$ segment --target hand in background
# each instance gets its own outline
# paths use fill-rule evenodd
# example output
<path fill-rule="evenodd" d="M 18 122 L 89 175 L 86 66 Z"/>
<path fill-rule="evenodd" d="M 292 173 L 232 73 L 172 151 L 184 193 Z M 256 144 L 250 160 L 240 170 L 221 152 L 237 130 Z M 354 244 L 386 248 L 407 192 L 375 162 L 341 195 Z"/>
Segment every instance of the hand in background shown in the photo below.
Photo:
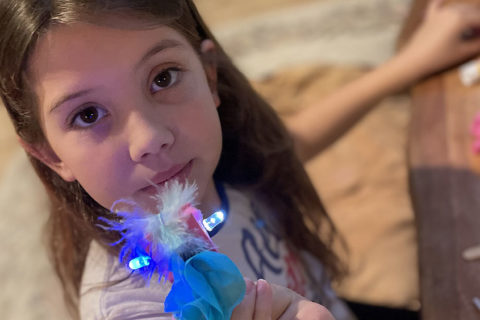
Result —
<path fill-rule="evenodd" d="M 258 320 L 269 320 L 273 319 L 286 320 L 294 319 L 305 320 L 335 320 L 327 309 L 320 305 L 310 301 L 287 288 L 276 285 L 270 284 L 264 280 L 258 280 L 255 284 L 251 280 L 245 279 L 247 288 L 245 297 L 241 304 L 236 307 L 231 318 L 233 320 L 243 320 L 247 319 Z"/>
<path fill-rule="evenodd" d="M 419 79 L 432 73 L 442 70 L 462 61 L 472 57 L 476 54 L 480 53 L 480 5 L 469 3 L 457 3 L 445 4 L 443 0 L 432 0 L 429 4 L 423 20 L 419 27 L 405 46 L 396 57 L 404 62 L 405 67 L 415 74 L 414 78 Z"/>
<path fill-rule="evenodd" d="M 295 142 L 295 149 L 300 159 L 305 162 L 329 146 L 338 139 L 354 125 L 386 96 L 399 92 L 411 86 L 424 77 L 452 66 L 474 56 L 480 52 L 480 5 L 464 3 L 444 4 L 443 0 L 432 0 L 427 8 L 423 21 L 401 51 L 387 62 L 370 72 L 333 92 L 293 115 L 284 118 L 285 123 Z"/>

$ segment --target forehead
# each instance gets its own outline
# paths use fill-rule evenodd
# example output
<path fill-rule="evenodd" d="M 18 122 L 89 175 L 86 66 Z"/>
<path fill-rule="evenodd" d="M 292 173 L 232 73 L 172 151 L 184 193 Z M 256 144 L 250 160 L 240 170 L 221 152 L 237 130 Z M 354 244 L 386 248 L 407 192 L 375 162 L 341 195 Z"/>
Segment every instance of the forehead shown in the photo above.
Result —
<path fill-rule="evenodd" d="M 152 46 L 165 40 L 175 41 L 185 49 L 192 49 L 187 40 L 175 30 L 166 26 L 159 26 L 146 29 L 123 29 L 84 23 L 76 23 L 67 25 L 55 25 L 40 38 L 30 60 L 30 70 L 34 75 L 44 74 L 47 70 L 52 71 L 62 69 L 72 69 L 81 62 L 88 62 L 93 65 L 111 62 L 117 64 L 130 63 L 136 59 Z"/>
<path fill-rule="evenodd" d="M 41 106 L 48 104 L 57 99 L 57 96 L 91 87 L 102 86 L 107 80 L 111 81 L 138 72 L 149 60 L 149 53 L 151 57 L 160 51 L 169 52 L 168 56 L 172 59 L 182 59 L 191 61 L 196 53 L 187 40 L 180 33 L 169 27 L 162 25 L 144 29 L 129 29 L 83 23 L 75 23 L 67 25 L 56 25 L 46 32 L 39 40 L 30 59 L 28 73 L 30 84 Z"/>

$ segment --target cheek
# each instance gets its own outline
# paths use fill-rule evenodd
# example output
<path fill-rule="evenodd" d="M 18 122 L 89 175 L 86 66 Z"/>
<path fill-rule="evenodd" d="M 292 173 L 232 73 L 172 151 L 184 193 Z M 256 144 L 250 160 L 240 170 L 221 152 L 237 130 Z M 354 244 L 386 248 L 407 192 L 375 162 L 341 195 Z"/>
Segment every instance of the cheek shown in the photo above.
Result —
<path fill-rule="evenodd" d="M 195 126 L 195 122 L 197 122 L 196 126 L 198 126 L 199 130 L 203 130 L 207 132 L 217 132 L 220 127 L 220 123 L 218 115 L 217 104 L 215 100 L 215 96 L 210 90 L 210 89 L 205 82 L 202 89 L 198 91 L 196 95 L 192 97 L 191 102 L 191 107 L 192 111 L 190 115 L 191 126 Z"/>
<path fill-rule="evenodd" d="M 129 185 L 128 176 L 129 168 L 119 156 L 111 152 L 106 152 L 105 148 L 95 148 L 96 152 L 90 152 L 86 149 L 82 148 L 69 153 L 63 157 L 65 165 L 69 167 L 76 179 L 93 199 L 106 208 L 110 209 L 112 203 L 117 200 L 128 195 L 125 187 Z"/>
<path fill-rule="evenodd" d="M 213 104 L 205 105 L 203 106 L 196 104 L 191 108 L 195 110 L 186 114 L 185 115 L 183 120 L 185 129 L 192 138 L 198 141 L 199 146 L 206 148 L 205 152 L 208 152 L 209 149 L 216 148 L 217 144 L 221 144 L 222 139 L 220 123 L 217 110 Z"/>
<path fill-rule="evenodd" d="M 91 197 L 105 208 L 110 209 L 114 201 L 127 197 L 129 195 L 125 187 L 129 182 L 121 178 L 122 171 L 114 170 L 111 168 L 104 168 L 100 167 L 96 168 L 92 167 L 90 171 L 84 171 L 82 176 L 79 176 L 78 181 Z"/>

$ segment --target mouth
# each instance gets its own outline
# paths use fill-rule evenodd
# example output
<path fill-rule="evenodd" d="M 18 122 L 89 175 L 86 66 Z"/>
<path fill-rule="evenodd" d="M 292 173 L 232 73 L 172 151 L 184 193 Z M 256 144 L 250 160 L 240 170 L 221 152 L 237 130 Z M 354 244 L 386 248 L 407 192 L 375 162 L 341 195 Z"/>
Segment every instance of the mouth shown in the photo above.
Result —
<path fill-rule="evenodd" d="M 159 193 L 165 186 L 168 182 L 176 180 L 182 183 L 186 181 L 191 170 L 193 160 L 187 162 L 189 163 L 176 165 L 166 171 L 160 172 L 155 175 L 150 181 L 154 185 L 150 184 L 149 186 L 145 187 L 139 190 L 150 195 L 154 195 Z"/>

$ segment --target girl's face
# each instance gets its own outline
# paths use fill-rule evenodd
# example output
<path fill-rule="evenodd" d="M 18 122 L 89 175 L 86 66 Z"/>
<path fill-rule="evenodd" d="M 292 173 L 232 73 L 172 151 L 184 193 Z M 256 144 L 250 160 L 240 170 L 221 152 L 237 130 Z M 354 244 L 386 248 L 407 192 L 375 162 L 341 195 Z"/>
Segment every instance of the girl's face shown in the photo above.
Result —
<path fill-rule="evenodd" d="M 165 26 L 142 30 L 120 29 L 83 23 L 54 26 L 41 38 L 30 61 L 29 72 L 33 88 L 38 100 L 40 119 L 49 147 L 27 146 L 30 152 L 54 170 L 66 181 L 77 180 L 96 202 L 109 209 L 113 202 L 121 198 L 130 198 L 148 209 L 153 207 L 152 195 L 158 190 L 150 182 L 162 187 L 165 183 L 174 179 L 194 181 L 198 184 L 198 198 L 201 210 L 210 210 L 219 206 L 219 199 L 214 187 L 212 176 L 218 162 L 221 150 L 221 132 L 217 109 L 219 102 L 215 86 L 215 67 L 202 65 L 199 56 L 184 37 L 173 29 Z M 211 41 L 203 41 L 202 54 L 214 49 Z"/>

